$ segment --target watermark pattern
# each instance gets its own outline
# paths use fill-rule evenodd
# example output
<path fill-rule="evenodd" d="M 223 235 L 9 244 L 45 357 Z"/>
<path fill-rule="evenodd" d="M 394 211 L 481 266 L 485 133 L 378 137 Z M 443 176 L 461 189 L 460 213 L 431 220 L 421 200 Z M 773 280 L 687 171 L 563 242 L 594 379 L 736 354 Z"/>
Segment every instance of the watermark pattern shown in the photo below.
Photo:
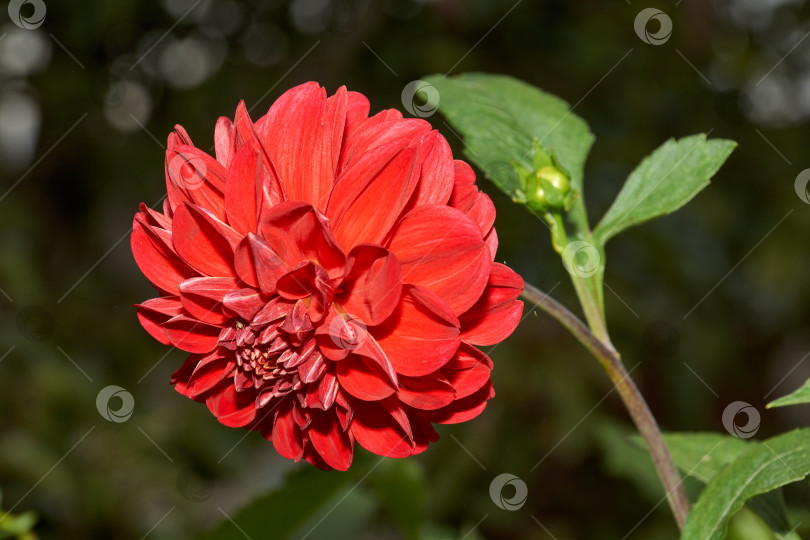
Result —
<path fill-rule="evenodd" d="M 322 13 L 323 21 L 324 25 L 333 33 L 340 36 L 347 36 L 352 34 L 359 28 L 359 16 L 358 11 L 353 2 L 346 0 L 337 0 L 326 5 Z"/>
<path fill-rule="evenodd" d="M 654 321 L 645 328 L 642 335 L 642 343 L 645 350 L 656 357 L 669 358 L 673 356 L 678 350 L 680 339 L 680 335 L 677 329 L 672 325 L 663 321 Z"/>
<path fill-rule="evenodd" d="M 181 189 L 194 190 L 202 186 L 206 179 L 207 171 L 207 167 L 204 161 L 200 157 L 179 153 L 171 159 L 168 165 L 168 174 L 172 181 Z"/>
<path fill-rule="evenodd" d="M 190 467 L 184 467 L 180 472 L 177 479 L 177 487 L 183 497 L 191 502 L 200 503 L 207 501 L 211 497 L 213 490 L 211 483 L 205 480 Z"/>
<path fill-rule="evenodd" d="M 643 42 L 652 45 L 662 45 L 668 41 L 672 33 L 673 26 L 671 18 L 664 12 L 656 8 L 645 8 L 638 13 L 634 21 L 634 28 L 637 35 Z M 658 30 L 654 32 L 650 32 L 650 25 L 651 21 L 656 21 L 659 26 Z"/>
<path fill-rule="evenodd" d="M 14 24 L 23 29 L 32 30 L 39 28 L 44 22 L 47 10 L 46 6 L 43 0 L 10 0 L 8 7 L 8 13 L 11 20 Z"/>
<path fill-rule="evenodd" d="M 564 266 L 569 273 L 583 278 L 587 278 L 597 273 L 602 265 L 602 258 L 597 248 L 589 243 L 582 241 L 573 241 L 566 246 L 561 254 Z"/>
<path fill-rule="evenodd" d="M 752 438 L 757 432 L 760 426 L 761 417 L 759 411 L 749 403 L 741 401 L 736 401 L 729 404 L 724 410 L 722 416 L 722 422 L 726 430 L 732 435 L 744 439 Z M 748 418 L 743 426 L 737 423 L 737 416 L 742 413 Z"/>
<path fill-rule="evenodd" d="M 806 204 L 810 204 L 810 183 L 810 167 L 800 172 L 797 176 L 794 183 L 794 188 L 799 198 Z"/>
<path fill-rule="evenodd" d="M 428 82 L 420 80 L 416 80 L 407 84 L 402 91 L 401 98 L 404 108 L 411 114 L 420 118 L 424 118 L 432 116 L 438 108 L 440 98 L 438 90 Z M 419 93 L 425 101 L 421 104 L 417 98 Z"/>
<path fill-rule="evenodd" d="M 518 510 L 524 506 L 528 495 L 528 489 L 526 483 L 518 477 L 509 473 L 502 473 L 494 478 L 491 483 L 489 489 L 490 496 L 494 504 L 503 510 L 514 511 Z M 503 492 L 506 486 L 512 486 L 515 494 L 510 497 L 505 497 Z"/>
<path fill-rule="evenodd" d="M 329 326 L 329 335 L 335 345 L 342 349 L 350 351 L 357 349 L 363 343 L 367 336 L 367 326 L 358 318 L 349 314 L 341 314 L 333 318 Z"/>
<path fill-rule="evenodd" d="M 26 339 L 30 341 L 39 342 L 47 340 L 52 334 L 55 326 L 53 315 L 42 307 L 36 306 L 30 306 L 21 310 L 18 315 L 16 321 L 17 328 L 20 334 Z"/>
<path fill-rule="evenodd" d="M 96 403 L 97 409 L 101 416 L 110 422 L 119 423 L 126 422 L 131 416 L 134 410 L 135 401 L 131 393 L 119 386 L 115 385 L 111 385 L 102 389 L 97 396 Z M 114 398 L 119 398 L 121 403 L 118 409 L 111 408 L 111 402 Z"/>

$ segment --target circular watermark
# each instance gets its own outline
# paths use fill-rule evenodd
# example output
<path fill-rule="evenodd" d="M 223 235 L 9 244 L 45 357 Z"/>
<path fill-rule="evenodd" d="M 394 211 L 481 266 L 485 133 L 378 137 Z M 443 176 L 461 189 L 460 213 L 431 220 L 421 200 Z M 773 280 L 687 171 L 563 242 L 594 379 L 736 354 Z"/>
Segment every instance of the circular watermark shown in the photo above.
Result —
<path fill-rule="evenodd" d="M 518 510 L 524 506 L 528 495 L 528 489 L 526 483 L 521 479 L 515 475 L 508 473 L 502 473 L 493 479 L 489 488 L 489 494 L 494 504 L 503 510 L 514 511 Z M 511 497 L 506 497 L 503 492 L 506 486 L 512 486 L 514 493 Z"/>
<path fill-rule="evenodd" d="M 638 13 L 634 21 L 634 28 L 637 35 L 643 42 L 652 45 L 662 45 L 668 41 L 672 33 L 673 24 L 671 18 L 664 12 L 656 8 L 645 8 Z M 656 21 L 659 26 L 658 30 L 654 32 L 650 32 L 650 25 L 651 21 Z"/>
<path fill-rule="evenodd" d="M 55 325 L 54 319 L 52 314 L 41 307 L 37 306 L 29 306 L 21 310 L 18 315 L 16 321 L 17 329 L 24 338 L 30 341 L 39 342 L 44 341 L 52 335 Z"/>
<path fill-rule="evenodd" d="M 401 98 L 404 108 L 411 114 L 420 118 L 425 118 L 434 114 L 438 107 L 440 98 L 438 90 L 428 82 L 420 80 L 416 80 L 407 84 L 402 91 Z M 424 103 L 417 96 L 419 95 L 423 96 Z"/>
<path fill-rule="evenodd" d="M 810 167 L 800 172 L 797 176 L 794 183 L 794 188 L 799 198 L 806 204 L 810 204 L 810 183 Z"/>
<path fill-rule="evenodd" d="M 203 478 L 191 467 L 184 467 L 180 472 L 177 479 L 177 487 L 183 497 L 191 502 L 200 503 L 207 501 L 211 496 L 213 492 L 213 488 L 210 482 Z"/>
<path fill-rule="evenodd" d="M 8 13 L 12 22 L 19 27 L 24 29 L 31 30 L 39 28 L 44 22 L 46 15 L 47 9 L 43 0 L 10 0 L 8 7 Z"/>
<path fill-rule="evenodd" d="M 168 166 L 168 172 L 171 179 L 178 187 L 188 190 L 194 190 L 200 187 L 205 181 L 207 173 L 207 167 L 204 161 L 198 157 L 179 153 L 171 159 Z"/>
<path fill-rule="evenodd" d="M 729 404 L 724 410 L 722 414 L 722 423 L 729 434 L 744 439 L 752 438 L 757 432 L 760 426 L 761 417 L 759 411 L 749 403 L 741 401 L 736 401 Z M 737 416 L 743 413 L 746 417 L 746 422 L 743 426 L 737 423 Z"/>
<path fill-rule="evenodd" d="M 132 394 L 120 386 L 111 385 L 102 389 L 97 396 L 96 403 L 97 409 L 102 417 L 111 422 L 118 423 L 122 423 L 128 420 L 131 416 L 134 410 L 135 403 Z M 120 399 L 120 406 L 116 409 L 111 406 L 111 402 L 115 398 Z"/>
<path fill-rule="evenodd" d="M 644 330 L 642 336 L 642 343 L 645 350 L 658 357 L 669 358 L 673 356 L 678 349 L 680 340 L 680 335 L 676 327 L 664 321 L 656 321 L 649 324 Z"/>
<path fill-rule="evenodd" d="M 352 34 L 359 28 L 359 14 L 357 9 L 353 2 L 349 0 L 337 0 L 327 4 L 323 11 L 322 15 L 324 24 L 332 33 L 342 36 L 347 36 Z"/>
<path fill-rule="evenodd" d="M 592 276 L 599 270 L 602 264 L 602 259 L 598 249 L 594 246 L 584 241 L 575 241 L 570 243 L 563 249 L 562 256 L 563 263 L 566 269 L 570 274 L 585 278 Z"/>
<path fill-rule="evenodd" d="M 340 314 L 333 318 L 329 326 L 329 335 L 335 345 L 342 349 L 350 351 L 357 349 L 363 343 L 367 336 L 367 326 L 358 318 L 349 314 Z"/>

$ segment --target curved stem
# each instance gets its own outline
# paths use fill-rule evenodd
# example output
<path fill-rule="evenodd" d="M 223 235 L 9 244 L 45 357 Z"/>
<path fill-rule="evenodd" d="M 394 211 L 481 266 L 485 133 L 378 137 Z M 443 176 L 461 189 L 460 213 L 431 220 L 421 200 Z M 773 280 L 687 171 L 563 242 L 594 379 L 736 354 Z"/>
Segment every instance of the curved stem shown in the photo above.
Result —
<path fill-rule="evenodd" d="M 622 399 L 631 417 L 645 441 L 679 528 L 682 529 L 689 511 L 689 503 L 682 485 L 680 476 L 673 462 L 659 427 L 646 402 L 624 366 L 619 355 L 609 340 L 603 341 L 597 338 L 581 320 L 564 306 L 532 285 L 526 284 L 522 297 L 540 308 L 553 317 L 570 331 L 597 359 L 606 371 Z"/>

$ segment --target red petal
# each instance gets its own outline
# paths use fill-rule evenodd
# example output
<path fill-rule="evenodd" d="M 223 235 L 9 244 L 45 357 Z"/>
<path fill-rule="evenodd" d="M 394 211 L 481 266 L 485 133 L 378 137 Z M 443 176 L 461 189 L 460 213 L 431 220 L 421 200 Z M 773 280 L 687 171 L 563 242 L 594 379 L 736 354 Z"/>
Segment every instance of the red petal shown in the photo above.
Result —
<path fill-rule="evenodd" d="M 443 409 L 435 412 L 431 418 L 433 422 L 445 424 L 452 424 L 464 422 L 478 416 L 485 408 L 488 400 L 495 395 L 490 382 L 475 393 L 465 398 L 456 401 Z"/>
<path fill-rule="evenodd" d="M 370 330 L 372 334 L 399 374 L 416 377 L 426 375 L 439 369 L 453 356 L 460 343 L 458 324 L 453 315 L 440 299 L 428 291 L 415 286 L 405 286 L 397 310 L 381 325 Z"/>
<path fill-rule="evenodd" d="M 348 435 L 341 428 L 335 413 L 329 411 L 315 415 L 307 433 L 312 446 L 328 465 L 335 469 L 343 471 L 347 470 L 351 464 L 353 455 L 353 442 Z"/>
<path fill-rule="evenodd" d="M 173 345 L 187 352 L 204 354 L 211 351 L 217 346 L 220 328 L 215 326 L 209 325 L 183 315 L 179 315 L 162 324 L 167 336 Z"/>
<path fill-rule="evenodd" d="M 462 332 L 462 339 L 476 345 L 486 346 L 498 343 L 510 335 L 520 321 L 523 305 L 521 301 L 516 300 L 523 291 L 524 283 L 521 277 L 505 265 L 493 262 L 487 287 L 481 297 L 474 306 L 460 317 Z"/>
<path fill-rule="evenodd" d="M 225 295 L 239 288 L 238 280 L 231 278 L 218 278 L 200 277 L 187 280 L 180 284 L 181 298 L 184 307 L 188 313 L 197 319 L 213 325 L 221 325 L 232 317 L 223 313 L 223 300 Z"/>
<path fill-rule="evenodd" d="M 404 147 L 416 143 L 433 128 L 426 121 L 419 119 L 409 119 L 403 120 L 401 113 L 394 110 L 386 110 L 359 123 L 356 128 L 346 135 L 343 146 L 339 171 L 339 176 L 344 174 L 348 169 L 354 166 L 356 161 L 362 160 L 364 156 L 382 147 L 390 147 L 387 153 L 390 157 Z"/>
<path fill-rule="evenodd" d="M 386 146 L 376 147 L 365 154 L 343 172 L 337 181 L 330 197 L 327 214 L 331 220 L 334 233 L 341 245 L 348 249 L 360 243 L 380 244 L 396 222 L 417 184 L 419 155 L 417 147 L 411 146 L 401 149 L 401 141 L 395 141 Z"/>
<path fill-rule="evenodd" d="M 431 290 L 445 300 L 457 315 L 463 313 L 476 302 L 484 290 L 489 274 L 491 261 L 489 251 L 483 241 L 480 228 L 461 212 L 450 207 L 418 207 L 405 216 L 395 229 L 388 247 L 398 258 L 402 266 L 403 282 L 421 285 Z"/>
<path fill-rule="evenodd" d="M 358 318 L 367 326 L 378 325 L 393 313 L 401 295 L 402 283 L 400 264 L 390 252 L 381 246 L 363 244 L 352 249 L 347 258 L 345 276 L 341 287 L 343 292 L 335 298 L 346 312 L 352 316 Z"/>
<path fill-rule="evenodd" d="M 298 202 L 287 201 L 277 205 L 264 216 L 260 225 L 261 234 L 267 243 L 291 269 L 304 261 L 316 261 L 333 277 L 342 274 L 346 258 L 329 229 L 327 219 L 310 205 Z"/>
<path fill-rule="evenodd" d="M 234 266 L 237 273 L 242 280 L 254 287 L 260 288 L 263 293 L 267 295 L 275 294 L 278 279 L 290 270 L 289 268 L 274 250 L 260 237 L 249 232 L 247 237 L 241 241 L 235 252 L 234 259 Z"/>
<path fill-rule="evenodd" d="M 279 407 L 278 413 L 272 431 L 272 441 L 275 448 L 281 456 L 297 461 L 303 456 L 304 448 L 302 434 L 293 417 L 293 399 L 286 399 Z"/>
<path fill-rule="evenodd" d="M 397 390 L 396 385 L 392 384 L 389 378 L 383 370 L 371 361 L 357 355 L 350 355 L 349 357 L 336 363 L 337 376 L 341 387 L 355 397 L 365 401 L 377 401 L 393 395 Z"/>
<path fill-rule="evenodd" d="M 310 82 L 287 91 L 273 104 L 261 124 L 257 126 L 257 131 L 283 184 L 287 199 L 307 203 L 322 211 L 333 183 L 343 131 L 347 102 L 345 88 L 327 101 L 325 90 L 316 83 Z"/>
<path fill-rule="evenodd" d="M 160 289 L 175 294 L 179 294 L 179 284 L 186 279 L 196 276 L 197 272 L 192 269 L 173 252 L 155 237 L 155 230 L 140 223 L 136 215 L 131 236 L 131 247 L 134 259 L 142 272 L 150 282 Z"/>
<path fill-rule="evenodd" d="M 183 203 L 195 204 L 205 208 L 211 212 L 219 219 L 224 219 L 224 203 L 223 196 L 227 173 L 223 166 L 208 154 L 190 144 L 190 140 L 184 144 L 177 133 L 170 135 L 166 153 L 165 168 L 168 194 L 173 211 Z"/>
<path fill-rule="evenodd" d="M 424 136 L 422 143 L 423 153 L 425 157 L 421 167 L 420 179 L 414 195 L 414 206 L 445 205 L 448 201 L 453 190 L 454 164 L 451 150 L 445 138 L 435 130 Z"/>
<path fill-rule="evenodd" d="M 346 117 L 344 129 L 344 140 L 350 140 L 353 136 L 357 128 L 367 119 L 370 108 L 370 104 L 367 98 L 359 92 L 349 91 L 347 94 L 347 102 Z M 344 143 L 343 148 L 347 147 Z"/>
<path fill-rule="evenodd" d="M 226 168 L 230 165 L 233 154 L 233 125 L 230 119 L 226 117 L 220 117 L 216 123 L 214 141 L 215 139 L 215 153 L 217 161 Z"/>
<path fill-rule="evenodd" d="M 408 377 L 400 376 L 399 381 L 400 389 L 396 395 L 402 403 L 418 409 L 427 410 L 433 410 L 441 408 L 453 402 L 456 396 L 452 385 L 442 373 L 435 373 L 422 377 Z"/>
<path fill-rule="evenodd" d="M 148 300 L 137 306 L 138 310 L 137 315 L 144 329 L 154 338 L 165 345 L 170 345 L 170 341 L 161 325 L 173 317 L 181 314 L 184 309 L 178 297 L 162 297 Z"/>
<path fill-rule="evenodd" d="M 254 145 L 244 145 L 236 153 L 231 163 L 225 188 L 224 203 L 228 222 L 234 230 L 243 235 L 257 230 L 257 202 L 256 193 L 258 150 Z"/>
<path fill-rule="evenodd" d="M 485 354 L 467 343 L 463 342 L 453 358 L 439 371 L 444 375 L 455 390 L 455 399 L 461 399 L 467 397 L 480 389 L 489 381 L 493 365 L 491 359 Z"/>
<path fill-rule="evenodd" d="M 186 262 L 204 274 L 215 277 L 236 277 L 233 267 L 234 251 L 242 237 L 232 229 L 199 207 L 190 205 L 183 205 L 175 210 L 173 234 L 174 246 L 179 256 Z"/>
<path fill-rule="evenodd" d="M 255 393 L 246 391 L 242 392 L 237 392 L 232 381 L 223 381 L 220 391 L 214 393 L 206 399 L 206 404 L 209 409 L 217 418 L 219 422 L 229 427 L 243 427 L 253 421 L 256 415 L 255 400 Z"/>
<path fill-rule="evenodd" d="M 388 400 L 385 406 L 378 402 L 373 402 L 356 404 L 354 408 L 354 415 L 350 429 L 358 444 L 378 455 L 397 458 L 406 457 L 412 454 L 412 448 L 410 428 L 407 432 L 393 415 L 400 416 L 404 414 L 401 409 L 394 405 L 392 401 Z"/>
<path fill-rule="evenodd" d="M 221 381 L 226 380 L 230 385 L 233 372 L 236 366 L 235 362 L 222 357 L 222 353 L 218 350 L 215 351 L 201 359 L 197 364 L 188 382 L 187 389 L 187 395 L 192 398 L 195 398 L 206 392 L 215 386 Z"/>
<path fill-rule="evenodd" d="M 223 299 L 223 303 L 226 308 L 237 315 L 244 321 L 251 321 L 256 314 L 267 304 L 258 292 L 252 289 L 246 288 L 228 292 Z"/>

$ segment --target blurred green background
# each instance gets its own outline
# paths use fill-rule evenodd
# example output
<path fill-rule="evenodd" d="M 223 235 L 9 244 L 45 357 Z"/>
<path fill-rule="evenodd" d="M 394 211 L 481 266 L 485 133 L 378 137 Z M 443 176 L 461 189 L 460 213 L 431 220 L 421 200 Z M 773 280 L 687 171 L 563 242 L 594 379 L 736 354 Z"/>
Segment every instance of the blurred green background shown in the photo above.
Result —
<path fill-rule="evenodd" d="M 373 111 L 402 105 L 404 85 L 427 74 L 481 71 L 511 74 L 563 97 L 588 121 L 597 138 L 586 169 L 586 202 L 594 225 L 634 166 L 667 138 L 702 132 L 740 142 L 708 190 L 678 214 L 632 230 L 609 244 L 606 301 L 612 335 L 664 430 L 724 430 L 721 413 L 734 400 L 748 401 L 761 412 L 760 438 L 810 422 L 808 406 L 765 411 L 764 404 L 797 388 L 810 374 L 809 196 L 794 182 L 810 161 L 810 5 L 790 0 L 704 2 L 449 0 L 131 0 L 72 2 L 45 0 L 46 17 L 38 29 L 21 29 L 0 11 L 0 362 L 0 484 L 3 510 L 39 512 L 39 538 L 193 538 L 224 520 L 220 538 L 241 538 L 238 508 L 282 484 L 295 465 L 280 458 L 258 434 L 221 427 L 203 406 L 179 396 L 167 382 L 185 354 L 162 347 L 140 328 L 132 305 L 154 295 L 129 252 L 129 228 L 138 203 L 154 204 L 164 194 L 163 145 L 174 124 L 182 124 L 201 148 L 212 147 L 215 118 L 232 114 L 242 98 L 256 119 L 288 87 L 314 79 L 333 92 L 340 84 L 369 96 Z M 304 472 L 290 483 L 313 487 L 272 499 L 249 519 L 264 521 L 265 538 L 279 537 L 285 515 L 309 514 L 291 537 L 322 538 L 676 538 L 677 530 L 642 453 L 626 440 L 633 428 L 601 369 L 563 329 L 546 315 L 529 311 L 512 338 L 491 350 L 497 396 L 476 421 L 438 428 L 442 439 L 417 459 L 382 462 L 358 449 L 354 473 Z M 480 179 L 498 209 L 499 259 L 572 307 L 576 298 L 543 224 Z M 646 7 L 658 7 L 672 20 L 672 35 L 660 45 L 646 44 L 633 29 L 637 14 Z M 118 385 L 134 396 L 134 414 L 124 422 L 107 421 L 96 408 L 97 394 L 110 385 Z M 512 473 L 527 485 L 526 505 L 514 511 L 501 509 L 490 496 L 490 483 L 501 473 Z M 787 493 L 800 532 L 810 530 L 810 495 L 799 489 Z M 438 113 L 428 118 L 461 157 L 462 143 Z M 16 10 L 31 21 L 37 6 L 31 0 Z"/>

